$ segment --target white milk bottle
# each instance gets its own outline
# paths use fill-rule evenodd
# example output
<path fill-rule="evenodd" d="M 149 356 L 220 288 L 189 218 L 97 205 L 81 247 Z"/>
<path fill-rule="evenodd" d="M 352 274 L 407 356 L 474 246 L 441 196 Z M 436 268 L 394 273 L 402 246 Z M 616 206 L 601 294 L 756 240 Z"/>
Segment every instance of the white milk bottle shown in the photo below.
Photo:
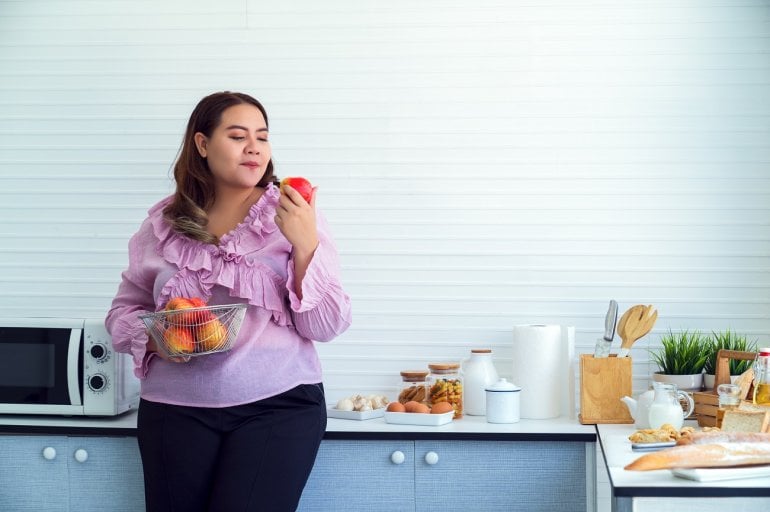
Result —
<path fill-rule="evenodd" d="M 472 349 L 470 358 L 464 360 L 462 366 L 464 377 L 464 412 L 469 415 L 484 416 L 486 413 L 486 388 L 497 383 L 499 379 L 497 372 L 492 361 L 492 353 L 491 349 Z"/>

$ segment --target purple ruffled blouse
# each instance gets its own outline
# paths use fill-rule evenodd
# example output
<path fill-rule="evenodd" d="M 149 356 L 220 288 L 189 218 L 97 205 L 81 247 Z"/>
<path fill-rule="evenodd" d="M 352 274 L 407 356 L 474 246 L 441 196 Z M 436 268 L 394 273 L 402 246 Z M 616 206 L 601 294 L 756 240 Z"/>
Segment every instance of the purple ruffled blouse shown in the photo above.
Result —
<path fill-rule="evenodd" d="M 322 382 L 321 367 L 313 341 L 329 341 L 346 330 L 351 321 L 350 300 L 340 284 L 337 252 L 322 214 L 316 213 L 319 243 L 302 282 L 302 300 L 296 294 L 291 246 L 273 221 L 280 193 L 271 183 L 239 225 L 221 238 L 219 245 L 205 244 L 175 232 L 163 218 L 162 210 L 172 198 L 164 199 L 150 209 L 148 217 L 129 242 L 129 263 L 105 321 L 116 351 L 133 355 L 135 375 L 141 379 L 141 397 L 156 402 L 203 407 L 223 407 L 248 403 L 275 395 L 299 385 Z M 139 315 L 163 309 L 170 298 L 178 296 L 203 298 L 209 305 L 244 303 L 249 304 L 238 336 L 231 351 L 193 358 L 187 363 L 168 362 L 153 353 L 146 353 L 147 333 Z"/>

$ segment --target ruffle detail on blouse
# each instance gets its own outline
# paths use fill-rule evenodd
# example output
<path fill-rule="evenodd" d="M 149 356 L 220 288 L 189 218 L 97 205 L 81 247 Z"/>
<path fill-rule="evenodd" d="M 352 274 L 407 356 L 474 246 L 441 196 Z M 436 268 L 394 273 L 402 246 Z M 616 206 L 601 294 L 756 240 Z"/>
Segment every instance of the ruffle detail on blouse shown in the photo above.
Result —
<path fill-rule="evenodd" d="M 291 325 L 291 317 L 285 299 L 285 281 L 267 265 L 253 258 L 250 254 L 260 249 L 265 236 L 278 229 L 274 221 L 274 212 L 280 193 L 276 186 L 269 184 L 261 198 L 251 208 L 246 218 L 231 231 L 222 237 L 218 246 L 190 239 L 174 231 L 164 219 L 162 210 L 172 198 L 164 199 L 149 211 L 154 234 L 158 240 L 156 250 L 161 257 L 179 269 L 164 285 L 156 302 L 160 310 L 173 296 L 198 297 L 206 301 L 211 297 L 213 287 L 218 285 L 228 289 L 231 297 L 243 299 L 248 303 L 271 311 L 273 319 L 279 326 Z"/>

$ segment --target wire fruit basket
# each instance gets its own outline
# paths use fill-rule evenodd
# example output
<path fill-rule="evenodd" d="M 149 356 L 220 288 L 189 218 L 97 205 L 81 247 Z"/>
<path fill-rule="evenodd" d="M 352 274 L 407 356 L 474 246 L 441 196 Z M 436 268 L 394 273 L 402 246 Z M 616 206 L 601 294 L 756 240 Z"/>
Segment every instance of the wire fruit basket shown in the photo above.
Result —
<path fill-rule="evenodd" d="M 227 351 L 231 349 L 240 329 L 247 305 L 243 304 L 231 304 L 162 311 L 139 316 L 143 321 L 148 331 L 160 349 L 169 357 L 190 356 L 198 356 Z"/>

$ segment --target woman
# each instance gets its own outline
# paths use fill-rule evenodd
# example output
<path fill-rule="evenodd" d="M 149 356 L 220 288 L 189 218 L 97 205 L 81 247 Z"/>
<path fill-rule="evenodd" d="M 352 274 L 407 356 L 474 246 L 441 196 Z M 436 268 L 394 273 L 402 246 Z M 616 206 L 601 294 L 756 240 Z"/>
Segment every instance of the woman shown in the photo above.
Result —
<path fill-rule="evenodd" d="M 133 354 L 136 375 L 142 380 L 142 395 L 138 415 L 138 439 L 144 470 L 147 511 L 208 511 L 295 510 L 310 472 L 327 422 L 320 364 L 312 341 L 328 341 L 346 330 L 351 320 L 350 302 L 340 283 L 336 250 L 322 218 L 315 213 L 315 190 L 309 203 L 292 187 L 279 191 L 273 172 L 266 111 L 258 101 L 243 93 L 221 92 L 204 97 L 191 114 L 175 169 L 176 192 L 151 208 L 147 218 L 129 243 L 129 264 L 105 321 L 117 351 Z M 249 304 L 238 337 L 230 351 L 190 358 L 167 358 L 146 331 L 139 315 L 160 310 L 174 297 L 200 297 L 210 305 L 241 303 Z"/>

